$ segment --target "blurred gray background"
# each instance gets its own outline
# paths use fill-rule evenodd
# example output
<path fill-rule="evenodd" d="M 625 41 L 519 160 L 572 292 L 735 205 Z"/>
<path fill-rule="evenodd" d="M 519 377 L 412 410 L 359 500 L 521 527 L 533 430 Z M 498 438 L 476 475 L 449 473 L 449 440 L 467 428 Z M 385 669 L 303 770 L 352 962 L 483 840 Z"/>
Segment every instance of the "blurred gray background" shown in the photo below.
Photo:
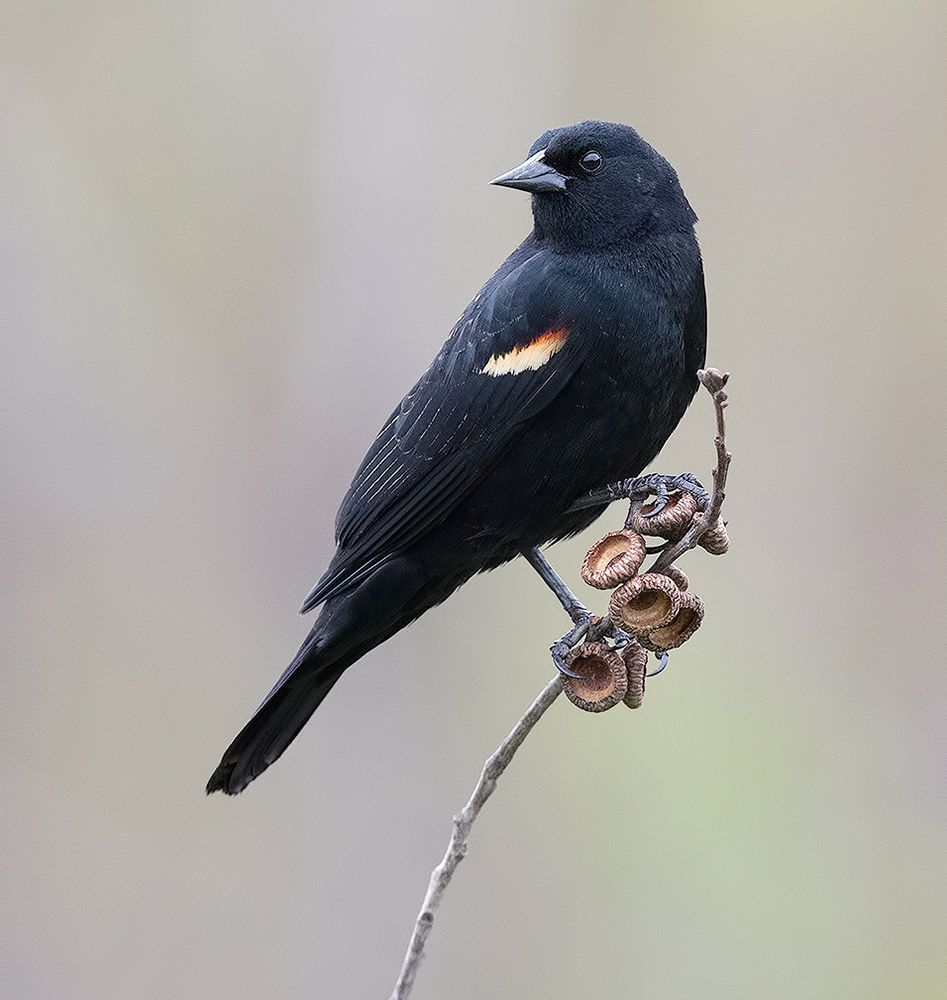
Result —
<path fill-rule="evenodd" d="M 643 711 L 584 716 L 562 699 L 532 735 L 481 818 L 431 939 L 416 998 L 929 998 L 945 996 L 944 561 L 944 13 L 942 3 L 455 3 L 29 2 L 3 5 L 3 393 L 5 673 L 2 704 L 4 996 L 12 998 L 386 998 L 431 870 L 484 759 L 551 674 L 546 646 L 565 627 L 562 613 L 523 564 L 480 578 L 351 670 L 281 762 L 239 799 L 204 798 L 203 784 L 223 749 L 273 682 L 308 627 L 294 611 L 330 556 L 334 509 L 377 427 L 434 354 L 468 299 L 530 226 L 528 198 L 484 183 L 519 161 L 542 129 L 593 116 L 631 122 L 673 162 L 699 215 L 710 303 L 710 363 L 731 370 L 731 555 L 692 554 L 684 564 L 710 609 L 704 628 L 650 687 Z M 655 467 L 710 474 L 711 405 L 700 396 Z M 594 532 L 550 552 L 572 582 Z M 597 527 L 620 523 L 616 506 Z"/>

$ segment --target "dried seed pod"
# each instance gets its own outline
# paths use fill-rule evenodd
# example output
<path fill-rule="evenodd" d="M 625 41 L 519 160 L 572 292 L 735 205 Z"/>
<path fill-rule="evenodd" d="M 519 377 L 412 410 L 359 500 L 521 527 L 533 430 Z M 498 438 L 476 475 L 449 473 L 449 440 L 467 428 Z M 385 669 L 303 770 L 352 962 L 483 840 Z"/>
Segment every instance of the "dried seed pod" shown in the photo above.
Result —
<path fill-rule="evenodd" d="M 628 681 L 625 664 L 618 652 L 599 642 L 586 642 L 572 649 L 565 658 L 567 666 L 582 677 L 574 678 L 563 675 L 563 685 L 566 695 L 571 702 L 584 711 L 599 712 L 612 708 L 622 700 L 626 694 Z"/>
<path fill-rule="evenodd" d="M 672 580 L 682 592 L 688 590 L 689 584 L 688 578 L 684 571 L 674 564 L 664 569 L 660 570 L 661 574 L 666 576 Z"/>
<path fill-rule="evenodd" d="M 581 577 L 588 585 L 601 589 L 611 589 L 632 578 L 641 566 L 645 557 L 645 541 L 641 535 L 628 528 L 608 533 L 588 550 L 581 569 Z"/>
<path fill-rule="evenodd" d="M 729 548 L 729 539 L 726 526 L 721 517 L 717 519 L 716 524 L 706 531 L 699 540 L 699 545 L 712 554 L 717 555 L 721 555 L 727 552 Z"/>
<path fill-rule="evenodd" d="M 696 594 L 682 592 L 679 611 L 669 623 L 653 630 L 640 638 L 640 642 L 645 648 L 655 652 L 661 652 L 679 647 L 691 637 L 700 626 L 704 617 L 704 604 Z"/>
<path fill-rule="evenodd" d="M 684 491 L 673 491 L 667 497 L 665 506 L 656 513 L 650 514 L 658 505 L 658 499 L 654 498 L 643 504 L 632 516 L 630 527 L 642 534 L 676 541 L 685 533 L 697 511 L 697 503 L 692 494 Z"/>
<path fill-rule="evenodd" d="M 636 709 L 640 707 L 643 701 L 645 686 L 645 679 L 648 657 L 648 651 L 633 638 L 621 651 L 622 658 L 625 664 L 627 676 L 627 690 L 623 700 L 629 708 Z"/>
<path fill-rule="evenodd" d="M 648 573 L 632 579 L 613 592 L 609 605 L 609 613 L 613 621 L 630 634 L 637 637 L 669 623 L 680 608 L 681 593 L 674 581 L 667 576 L 655 573 Z"/>

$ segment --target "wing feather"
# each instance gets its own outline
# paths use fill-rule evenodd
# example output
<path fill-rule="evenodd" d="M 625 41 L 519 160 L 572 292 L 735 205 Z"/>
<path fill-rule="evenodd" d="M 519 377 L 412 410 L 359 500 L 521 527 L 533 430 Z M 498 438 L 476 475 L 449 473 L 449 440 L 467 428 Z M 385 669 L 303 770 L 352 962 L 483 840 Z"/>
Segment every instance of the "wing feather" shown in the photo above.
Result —
<path fill-rule="evenodd" d="M 524 424 L 554 400 L 582 364 L 588 337 L 569 325 L 583 291 L 569 280 L 559 259 L 528 239 L 481 291 L 462 316 L 429 369 L 389 417 L 361 465 L 340 508 L 335 527 L 339 549 L 328 570 L 306 598 L 304 611 L 358 583 L 372 570 L 441 522 L 469 493 Z M 509 371 L 483 371 L 491 358 L 511 355 L 553 332 L 557 337 L 555 349 L 532 353 L 535 367 L 509 366 Z"/>

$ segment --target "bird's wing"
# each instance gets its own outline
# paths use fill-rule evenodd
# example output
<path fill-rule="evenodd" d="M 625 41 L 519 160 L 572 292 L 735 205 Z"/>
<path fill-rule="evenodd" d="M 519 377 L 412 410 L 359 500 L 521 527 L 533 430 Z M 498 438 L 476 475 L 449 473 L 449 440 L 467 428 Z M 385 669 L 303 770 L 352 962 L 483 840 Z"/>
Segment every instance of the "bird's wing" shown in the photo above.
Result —
<path fill-rule="evenodd" d="M 583 363 L 594 329 L 590 329 L 589 288 L 568 273 L 563 260 L 527 241 L 501 268 L 467 308 L 433 363 L 388 419 L 362 463 L 337 515 L 336 532 L 339 549 L 331 565 L 304 602 L 303 612 L 361 581 L 388 557 L 410 545 L 443 519 L 468 493 L 525 423 L 553 401 Z"/>

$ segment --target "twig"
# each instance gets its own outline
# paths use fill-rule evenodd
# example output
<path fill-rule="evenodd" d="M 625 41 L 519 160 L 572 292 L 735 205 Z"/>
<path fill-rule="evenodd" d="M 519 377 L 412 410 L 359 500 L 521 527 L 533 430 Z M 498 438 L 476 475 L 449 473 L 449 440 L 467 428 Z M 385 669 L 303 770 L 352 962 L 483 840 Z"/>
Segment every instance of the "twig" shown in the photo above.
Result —
<path fill-rule="evenodd" d="M 687 551 L 697 546 L 702 536 L 717 523 L 725 497 L 725 490 L 731 455 L 726 447 L 725 410 L 728 398 L 725 388 L 730 374 L 711 368 L 697 372 L 700 382 L 711 394 L 715 408 L 716 428 L 715 444 L 717 463 L 714 469 L 709 501 L 703 513 L 696 517 L 687 531 L 679 540 L 663 550 L 647 572 L 660 572 L 672 564 Z"/>
<path fill-rule="evenodd" d="M 561 678 L 557 675 L 551 679 L 510 733 L 485 763 L 478 782 L 467 803 L 453 821 L 453 830 L 444 858 L 433 871 L 395 987 L 389 1000 L 405 1000 L 410 994 L 420 962 L 423 956 L 426 941 L 432 927 L 436 910 L 457 866 L 466 854 L 470 830 L 480 811 L 495 789 L 498 780 L 531 730 L 563 690 Z"/>

